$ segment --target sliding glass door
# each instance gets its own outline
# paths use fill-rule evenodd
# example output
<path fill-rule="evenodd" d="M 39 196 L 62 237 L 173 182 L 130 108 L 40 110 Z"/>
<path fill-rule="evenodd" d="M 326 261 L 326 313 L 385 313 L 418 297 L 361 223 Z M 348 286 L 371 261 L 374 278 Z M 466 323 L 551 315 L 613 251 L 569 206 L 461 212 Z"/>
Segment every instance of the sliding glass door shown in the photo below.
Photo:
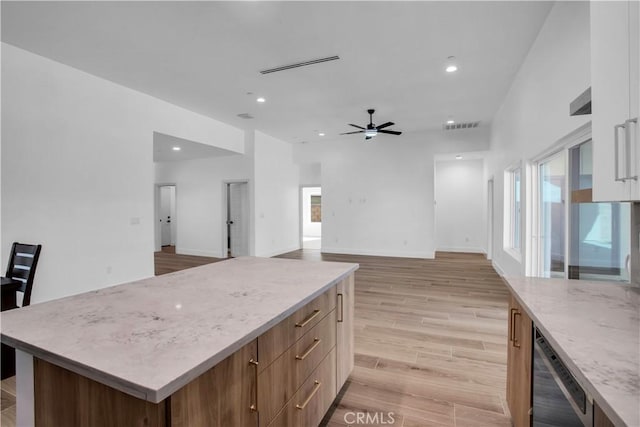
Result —
<path fill-rule="evenodd" d="M 630 203 L 593 203 L 592 198 L 592 142 L 588 141 L 571 147 L 537 162 L 538 183 L 538 275 L 542 277 L 553 277 L 578 279 L 629 281 L 629 277 L 626 265 L 630 250 Z"/>
<path fill-rule="evenodd" d="M 565 212 L 566 165 L 564 151 L 539 163 L 538 168 L 539 207 L 540 265 L 540 276 L 545 277 L 565 277 L 565 237 L 566 233 Z"/>

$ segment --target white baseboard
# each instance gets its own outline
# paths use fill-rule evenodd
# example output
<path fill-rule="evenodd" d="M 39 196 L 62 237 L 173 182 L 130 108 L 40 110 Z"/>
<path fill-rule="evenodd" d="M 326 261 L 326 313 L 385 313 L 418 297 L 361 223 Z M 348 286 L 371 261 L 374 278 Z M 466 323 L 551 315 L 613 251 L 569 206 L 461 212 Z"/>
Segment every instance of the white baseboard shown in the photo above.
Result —
<path fill-rule="evenodd" d="M 409 252 L 364 250 L 354 249 L 332 248 L 322 247 L 320 252 L 327 253 L 353 255 L 378 256 L 410 258 L 431 259 L 435 258 L 435 252 Z"/>
<path fill-rule="evenodd" d="M 499 276 L 504 277 L 505 277 L 505 275 L 504 271 L 496 261 L 497 260 L 493 259 L 490 261 L 492 262 L 492 266 Z"/>
<path fill-rule="evenodd" d="M 478 253 L 487 255 L 483 248 L 469 247 L 445 247 L 443 248 L 438 248 L 437 247 L 436 252 L 450 252 L 471 253 Z"/>

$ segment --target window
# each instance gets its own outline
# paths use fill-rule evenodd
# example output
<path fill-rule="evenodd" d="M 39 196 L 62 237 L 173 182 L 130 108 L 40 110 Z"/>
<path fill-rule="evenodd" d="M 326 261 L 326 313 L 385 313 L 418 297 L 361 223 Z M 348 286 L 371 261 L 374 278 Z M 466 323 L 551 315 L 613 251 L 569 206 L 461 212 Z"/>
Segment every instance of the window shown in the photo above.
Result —
<path fill-rule="evenodd" d="M 321 195 L 313 195 L 310 197 L 311 213 L 311 222 L 314 223 L 320 223 L 321 221 Z"/>
<path fill-rule="evenodd" d="M 519 166 L 508 169 L 505 173 L 505 218 L 504 243 L 505 249 L 509 252 L 514 252 L 519 255 L 521 250 L 521 232 L 522 226 L 521 205 L 521 196 L 522 170 Z"/>

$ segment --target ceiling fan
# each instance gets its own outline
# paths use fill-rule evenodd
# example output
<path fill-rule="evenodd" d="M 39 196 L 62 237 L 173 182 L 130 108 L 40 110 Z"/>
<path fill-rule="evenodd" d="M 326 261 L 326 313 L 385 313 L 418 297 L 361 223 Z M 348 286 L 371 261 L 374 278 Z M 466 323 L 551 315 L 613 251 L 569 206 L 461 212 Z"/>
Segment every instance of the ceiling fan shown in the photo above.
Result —
<path fill-rule="evenodd" d="M 402 132 L 398 131 L 389 130 L 383 129 L 395 124 L 392 122 L 387 122 L 381 125 L 377 126 L 373 124 L 372 120 L 372 116 L 375 111 L 374 109 L 366 110 L 370 116 L 370 123 L 366 127 L 362 127 L 354 124 L 348 124 L 362 130 L 352 132 L 342 133 L 340 135 L 354 134 L 359 133 L 365 133 L 365 140 L 369 140 L 375 136 L 379 133 L 389 134 L 394 135 L 401 135 Z"/>

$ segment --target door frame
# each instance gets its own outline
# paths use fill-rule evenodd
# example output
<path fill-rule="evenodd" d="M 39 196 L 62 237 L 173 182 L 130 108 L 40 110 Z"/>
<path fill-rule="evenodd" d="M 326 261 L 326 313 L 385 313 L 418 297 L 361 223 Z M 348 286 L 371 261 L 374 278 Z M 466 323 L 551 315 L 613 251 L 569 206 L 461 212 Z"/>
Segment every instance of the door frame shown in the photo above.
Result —
<path fill-rule="evenodd" d="M 486 256 L 487 260 L 493 260 L 494 242 L 494 238 L 493 234 L 494 224 L 493 225 L 494 217 L 494 207 L 495 187 L 494 189 L 495 183 L 494 176 L 491 176 L 487 181 L 487 241 Z"/>
<path fill-rule="evenodd" d="M 175 247 L 176 245 L 176 253 L 177 251 L 179 236 L 178 230 L 179 226 L 177 221 L 178 213 L 177 205 L 178 193 L 178 187 L 176 183 L 169 182 L 167 183 L 155 183 L 154 186 L 154 251 L 156 252 L 161 251 L 162 246 L 161 241 L 160 208 L 161 210 L 160 201 L 160 187 L 173 186 L 175 189 L 175 214 L 171 221 L 175 221 L 176 237 Z"/>
<path fill-rule="evenodd" d="M 220 258 L 229 258 L 228 236 L 227 232 L 228 204 L 228 184 L 247 184 L 247 200 L 248 204 L 247 221 L 247 246 L 249 255 L 253 255 L 252 243 L 253 227 L 251 219 L 253 206 L 251 194 L 252 194 L 251 180 L 247 179 L 228 179 L 222 181 L 221 202 L 221 251 Z"/>

